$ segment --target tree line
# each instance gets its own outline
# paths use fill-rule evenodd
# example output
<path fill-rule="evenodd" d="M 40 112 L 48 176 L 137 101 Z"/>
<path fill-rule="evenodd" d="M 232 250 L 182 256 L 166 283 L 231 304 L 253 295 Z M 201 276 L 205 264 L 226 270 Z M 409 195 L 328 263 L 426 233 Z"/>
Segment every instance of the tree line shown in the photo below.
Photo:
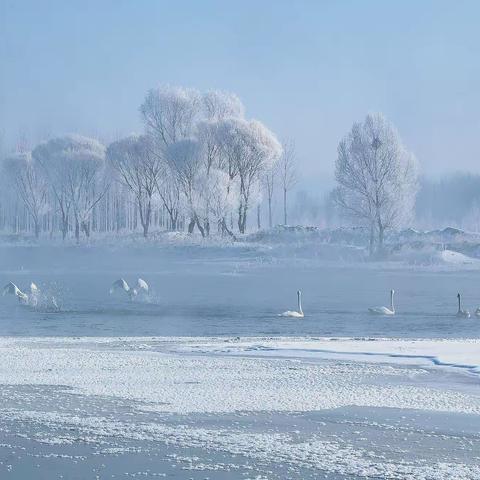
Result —
<path fill-rule="evenodd" d="M 243 104 L 236 94 L 219 91 L 200 92 L 189 88 L 162 86 L 148 91 L 139 109 L 144 129 L 142 133 L 121 138 L 105 145 L 96 139 L 74 134 L 51 138 L 30 150 L 21 146 L 16 153 L 2 159 L 3 185 L 0 198 L 0 228 L 20 232 L 32 232 L 38 238 L 44 231 L 53 236 L 60 232 L 63 239 L 72 234 L 78 243 L 82 235 L 88 238 L 92 232 L 134 232 L 140 230 L 146 238 L 152 229 L 198 231 L 204 238 L 215 232 L 233 238 L 246 232 L 248 223 L 255 224 L 251 212 L 256 209 L 256 227 L 261 228 L 261 205 L 266 205 L 269 228 L 273 225 L 273 200 L 275 195 L 282 197 L 283 224 L 288 225 L 288 195 L 297 182 L 294 142 L 279 142 L 275 134 L 260 121 L 246 118 Z M 403 144 L 395 127 L 382 114 L 368 114 L 363 122 L 357 122 L 339 143 L 335 165 L 336 187 L 329 198 L 337 211 L 352 224 L 366 227 L 370 233 L 369 247 L 372 254 L 382 252 L 385 234 L 390 229 L 402 226 L 412 221 L 419 184 L 416 160 Z"/>
<path fill-rule="evenodd" d="M 235 94 L 218 91 L 201 92 L 181 87 L 162 86 L 148 91 L 139 109 L 144 129 L 143 133 L 117 139 L 106 146 L 96 139 L 74 134 L 51 138 L 35 146 L 30 150 L 22 147 L 2 160 L 3 184 L 0 207 L 0 227 L 17 232 L 32 232 L 37 237 L 46 232 L 53 237 L 60 232 L 63 239 L 72 234 L 78 242 L 82 236 L 89 237 L 91 232 L 132 231 L 141 230 L 146 238 L 152 229 L 199 231 L 204 238 L 213 231 L 232 237 L 246 232 L 250 212 L 257 207 L 257 226 L 260 227 L 260 202 L 264 196 L 268 207 L 269 226 L 272 226 L 272 198 L 276 189 L 281 188 L 283 197 L 284 220 L 287 224 L 287 195 L 296 182 L 293 143 L 281 144 L 274 133 L 260 121 L 246 118 L 243 104 Z"/>

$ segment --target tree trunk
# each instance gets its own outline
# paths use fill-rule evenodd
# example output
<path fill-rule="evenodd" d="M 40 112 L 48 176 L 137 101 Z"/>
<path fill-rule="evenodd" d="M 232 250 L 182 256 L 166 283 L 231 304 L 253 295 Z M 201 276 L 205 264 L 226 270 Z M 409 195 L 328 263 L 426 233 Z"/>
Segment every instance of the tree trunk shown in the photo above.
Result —
<path fill-rule="evenodd" d="M 374 252 L 374 226 L 372 222 L 370 226 L 369 246 L 369 252 L 370 256 L 373 256 Z"/>
<path fill-rule="evenodd" d="M 90 222 L 84 221 L 82 221 L 81 224 L 81 229 L 85 234 L 85 235 L 88 239 L 90 236 Z"/>
<path fill-rule="evenodd" d="M 195 225 L 195 220 L 196 219 L 192 218 L 189 223 L 188 226 L 188 233 L 191 234 L 193 233 Z"/>
<path fill-rule="evenodd" d="M 241 232 L 243 235 L 246 231 L 246 224 L 247 218 L 246 213 L 246 209 L 244 208 L 243 216 L 242 219 L 241 228 Z"/>
<path fill-rule="evenodd" d="M 238 229 L 240 233 L 244 233 L 242 231 L 242 216 L 243 206 L 241 201 L 238 210 Z"/>
<path fill-rule="evenodd" d="M 141 221 L 143 230 L 143 234 L 144 238 L 148 237 L 149 228 L 151 221 L 151 208 L 150 201 L 147 207 L 147 211 L 145 215 L 141 215 Z"/>
<path fill-rule="evenodd" d="M 284 225 L 287 225 L 287 189 L 285 188 L 284 187 L 283 191 L 284 217 Z"/>
<path fill-rule="evenodd" d="M 76 242 L 78 245 L 80 238 L 80 227 L 78 219 L 76 217 L 75 222 L 75 236 Z"/>
<path fill-rule="evenodd" d="M 135 203 L 134 207 L 133 218 L 133 229 L 136 230 L 137 228 L 137 224 L 138 220 L 137 217 L 138 213 L 137 209 L 137 205 Z"/>
<path fill-rule="evenodd" d="M 115 201 L 116 213 L 116 230 L 118 234 L 120 230 L 121 219 L 120 214 L 120 202 L 118 199 Z"/>
<path fill-rule="evenodd" d="M 243 234 L 244 233 L 246 232 L 247 218 L 248 206 L 248 202 L 244 200 L 240 203 L 239 210 L 238 222 L 239 232 Z"/>
<path fill-rule="evenodd" d="M 260 205 L 258 205 L 257 208 L 257 229 L 260 230 L 261 228 L 261 214 Z"/>
<path fill-rule="evenodd" d="M 239 208 L 241 209 L 240 210 L 238 218 L 238 231 L 241 233 L 245 233 L 246 228 L 247 224 L 247 213 L 244 206 Z"/>
<path fill-rule="evenodd" d="M 202 236 L 202 238 L 205 238 L 205 230 L 203 226 L 201 224 L 198 218 L 199 217 L 195 215 L 195 222 Z"/>
<path fill-rule="evenodd" d="M 382 225 L 380 221 L 378 223 L 378 252 L 381 256 L 383 254 L 383 250 L 384 238 L 385 227 Z"/>
<path fill-rule="evenodd" d="M 169 215 L 170 221 L 169 231 L 174 231 L 177 229 L 178 219 L 178 210 L 172 207 L 171 209 L 169 208 L 164 204 L 165 209 Z"/>
<path fill-rule="evenodd" d="M 225 218 L 223 218 L 221 222 L 222 233 L 226 233 L 225 232 L 234 240 L 236 240 L 236 238 L 233 232 L 228 228 L 227 223 Z"/>
<path fill-rule="evenodd" d="M 36 239 L 38 239 L 40 235 L 40 225 L 38 220 L 34 220 L 34 225 L 35 235 Z"/>
<path fill-rule="evenodd" d="M 272 200 L 270 196 L 268 200 L 269 218 L 269 228 L 271 229 L 273 225 L 272 224 Z"/>
<path fill-rule="evenodd" d="M 147 238 L 151 219 L 151 200 L 149 199 L 147 204 L 145 214 L 140 196 L 138 199 L 138 207 L 140 219 L 140 222 L 142 226 L 143 230 L 143 234 L 144 238 Z"/>
<path fill-rule="evenodd" d="M 147 237 L 149 230 L 149 229 L 151 222 L 152 214 L 152 210 L 151 199 L 149 198 L 147 207 L 146 218 L 145 217 L 146 231 L 144 226 L 144 237 Z"/>
<path fill-rule="evenodd" d="M 62 213 L 62 228 L 61 226 L 62 234 L 62 239 L 64 242 L 68 233 L 68 218 L 64 215 Z"/>

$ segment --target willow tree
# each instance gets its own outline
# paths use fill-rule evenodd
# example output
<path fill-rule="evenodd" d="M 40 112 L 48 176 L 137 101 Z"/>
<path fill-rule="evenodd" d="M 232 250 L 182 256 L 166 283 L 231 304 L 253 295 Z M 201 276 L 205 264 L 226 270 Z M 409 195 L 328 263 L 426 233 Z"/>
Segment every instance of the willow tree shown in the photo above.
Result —
<path fill-rule="evenodd" d="M 128 188 L 132 193 L 137 204 L 144 237 L 147 237 L 151 222 L 153 202 L 155 192 L 162 173 L 162 163 L 160 158 L 154 153 L 152 145 L 152 140 L 147 136 L 137 136 L 133 135 L 126 138 L 114 142 L 107 147 L 106 155 L 107 161 L 110 167 L 116 172 L 118 181 Z"/>
<path fill-rule="evenodd" d="M 33 158 L 41 165 L 57 203 L 61 216 L 63 239 L 67 235 L 69 223 L 69 214 L 73 212 L 74 220 L 75 237 L 78 243 L 81 229 L 88 238 L 90 234 L 92 212 L 108 190 L 109 183 L 105 176 L 105 147 L 94 139 L 77 135 L 67 135 L 62 137 L 54 138 L 37 146 L 32 153 Z"/>
<path fill-rule="evenodd" d="M 30 152 L 25 152 L 14 155 L 5 159 L 3 165 L 6 176 L 11 181 L 10 186 L 20 198 L 33 222 L 35 237 L 38 238 L 40 234 L 42 214 L 45 214 L 48 208 L 47 196 L 48 188 L 47 180 L 39 164 L 33 160 Z"/>
<path fill-rule="evenodd" d="M 245 233 L 246 229 L 248 212 L 252 204 L 253 198 L 258 191 L 262 177 L 278 160 L 282 153 L 282 147 L 274 134 L 263 124 L 256 120 L 248 120 L 234 118 L 224 120 L 220 123 L 217 130 L 222 151 L 222 161 L 219 167 L 228 174 L 231 180 L 238 179 L 239 186 L 238 227 L 240 233 Z"/>

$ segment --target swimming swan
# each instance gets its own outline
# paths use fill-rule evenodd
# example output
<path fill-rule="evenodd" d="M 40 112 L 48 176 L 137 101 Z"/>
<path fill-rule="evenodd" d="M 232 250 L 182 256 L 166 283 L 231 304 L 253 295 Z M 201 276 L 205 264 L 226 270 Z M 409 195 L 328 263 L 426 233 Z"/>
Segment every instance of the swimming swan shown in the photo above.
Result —
<path fill-rule="evenodd" d="M 461 297 L 460 293 L 457 294 L 458 304 L 458 310 L 456 316 L 460 318 L 470 318 L 470 312 L 461 308 Z"/>
<path fill-rule="evenodd" d="M 37 305 L 38 301 L 39 294 L 39 290 L 35 283 L 32 282 L 30 285 L 30 292 L 26 293 L 20 290 L 13 282 L 9 282 L 3 289 L 3 295 L 10 294 L 15 295 L 20 303 L 26 305 L 30 305 L 34 306 Z"/>
<path fill-rule="evenodd" d="M 393 298 L 395 291 L 392 289 L 390 292 L 390 308 L 384 307 L 386 306 L 378 307 L 372 307 L 368 309 L 368 313 L 375 315 L 395 315 L 395 310 L 393 302 Z"/>
<path fill-rule="evenodd" d="M 126 292 L 131 300 L 141 293 L 148 293 L 149 288 L 148 284 L 144 280 L 140 278 L 137 280 L 137 284 L 135 288 L 131 288 L 126 281 L 122 278 L 118 279 L 120 280 L 115 281 L 112 285 L 110 289 L 110 295 L 117 291 L 121 290 Z"/>
<path fill-rule="evenodd" d="M 301 302 L 301 291 L 299 290 L 298 289 L 297 294 L 298 311 L 286 311 L 279 315 L 285 317 L 289 317 L 302 318 L 304 317 L 304 313 L 302 309 Z"/>

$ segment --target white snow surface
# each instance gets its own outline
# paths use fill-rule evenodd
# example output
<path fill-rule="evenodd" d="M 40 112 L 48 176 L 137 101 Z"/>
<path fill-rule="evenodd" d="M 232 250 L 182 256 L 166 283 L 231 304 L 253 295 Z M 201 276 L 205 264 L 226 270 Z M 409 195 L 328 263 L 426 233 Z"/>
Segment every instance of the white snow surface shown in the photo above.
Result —
<path fill-rule="evenodd" d="M 242 339 L 206 338 L 24 338 L 4 337 L 0 339 L 0 385 L 47 385 L 71 388 L 77 394 L 107 396 L 149 403 L 141 407 L 152 411 L 184 414 L 197 412 L 210 413 L 223 413 L 243 411 L 311 411 L 348 406 L 361 406 L 407 408 L 449 412 L 480 413 L 480 396 L 474 392 L 464 392 L 451 389 L 434 389 L 414 379 L 426 374 L 426 368 L 450 368 L 454 366 L 472 376 L 480 364 L 480 340 L 422 340 L 362 339 L 248 338 Z M 406 370 L 402 363 L 412 364 Z"/>
<path fill-rule="evenodd" d="M 299 439 L 295 431 L 247 431 L 231 420 L 215 428 L 204 427 L 188 420 L 198 414 L 236 414 L 238 420 L 246 411 L 260 416 L 265 412 L 304 412 L 348 406 L 387 407 L 437 412 L 480 414 L 480 398 L 476 373 L 480 364 L 480 340 L 410 340 L 359 338 L 217 337 L 84 337 L 78 338 L 0 337 L 0 385 L 36 385 L 42 388 L 65 389 L 71 401 L 71 394 L 85 395 L 110 401 L 119 399 L 134 402 L 127 418 L 108 415 L 88 414 L 82 409 L 67 408 L 41 409 L 32 398 L 24 398 L 25 408 L 0 407 L 0 418 L 36 425 L 34 440 L 51 445 L 104 442 L 109 438 L 160 442 L 183 448 L 199 448 L 246 457 L 255 462 L 268 462 L 273 459 L 293 468 L 304 468 L 365 478 L 382 478 L 394 480 L 472 480 L 480 478 L 480 466 L 474 461 L 463 461 L 453 455 L 437 457 L 432 461 L 402 458 L 396 445 L 384 445 L 385 452 L 393 452 L 392 458 L 376 445 L 367 443 L 363 446 L 350 436 L 330 436 L 319 427 L 304 439 Z M 434 385 L 427 381 L 432 370 L 440 372 L 444 369 L 472 379 L 464 389 L 441 382 Z M 145 414 L 179 414 L 187 423 L 173 424 L 148 420 Z M 383 426 L 365 419 L 367 426 L 384 429 L 399 428 L 398 435 L 402 435 L 402 427 Z M 458 441 L 474 450 L 473 439 L 461 437 Z M 352 426 L 354 435 L 360 435 L 361 426 Z M 440 432 L 435 432 L 436 437 L 448 439 Z"/>
<path fill-rule="evenodd" d="M 393 255 L 391 259 L 402 262 L 408 265 L 423 266 L 440 266 L 462 269 L 478 269 L 480 266 L 480 260 L 469 256 L 459 252 L 447 249 L 443 250 L 439 250 L 430 246 L 419 249 L 415 249 L 408 247 L 404 247 L 398 252 Z"/>
<path fill-rule="evenodd" d="M 283 338 L 250 340 L 245 338 L 225 345 L 209 342 L 196 344 L 183 348 L 188 348 L 195 352 L 212 353 L 227 353 L 233 355 L 245 355 L 282 357 L 313 359 L 318 358 L 330 358 L 355 360 L 363 362 L 421 365 L 432 365 L 465 369 L 475 373 L 480 373 L 480 339 L 402 339 L 380 338 L 339 338 L 331 337 L 306 339 L 285 337 Z"/>

